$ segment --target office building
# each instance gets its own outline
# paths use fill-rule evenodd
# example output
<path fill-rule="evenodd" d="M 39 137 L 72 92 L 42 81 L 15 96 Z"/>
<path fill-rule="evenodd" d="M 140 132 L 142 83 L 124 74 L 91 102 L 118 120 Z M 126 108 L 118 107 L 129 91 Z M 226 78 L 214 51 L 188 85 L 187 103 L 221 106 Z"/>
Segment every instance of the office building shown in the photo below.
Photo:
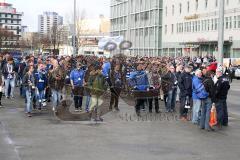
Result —
<path fill-rule="evenodd" d="M 163 54 L 171 56 L 178 56 L 185 55 L 194 56 L 201 55 L 199 56 L 211 55 L 215 55 L 218 51 L 218 30 L 219 8 L 219 0 L 164 0 L 163 7 L 164 11 L 163 12 Z M 225 0 L 224 36 L 224 57 L 240 58 L 240 0 Z"/>
<path fill-rule="evenodd" d="M 22 24 L 22 19 L 23 13 L 21 12 L 17 12 L 17 9 L 12 6 L 14 5 L 7 3 L 4 2 L 0 3 L 0 28 L 1 28 L 0 32 L 1 36 L 0 41 L 0 48 L 2 49 L 6 48 L 7 49 L 15 48 L 19 46 L 19 44 L 18 42 L 21 36 L 21 31 L 22 27 L 21 22 Z"/>
<path fill-rule="evenodd" d="M 59 13 L 53 12 L 44 12 L 43 14 L 38 16 L 38 31 L 41 36 L 51 35 L 51 34 L 53 27 L 57 27 L 61 25 L 63 25 L 63 17 L 59 15 L 57 14 Z"/>
<path fill-rule="evenodd" d="M 129 52 L 132 56 L 136 55 L 143 56 L 160 56 L 162 51 L 161 52 L 162 44 L 162 0 L 111 0 L 111 17 L 110 15 L 111 23 L 111 36 L 123 36 L 125 40 L 132 41 L 133 45 Z"/>

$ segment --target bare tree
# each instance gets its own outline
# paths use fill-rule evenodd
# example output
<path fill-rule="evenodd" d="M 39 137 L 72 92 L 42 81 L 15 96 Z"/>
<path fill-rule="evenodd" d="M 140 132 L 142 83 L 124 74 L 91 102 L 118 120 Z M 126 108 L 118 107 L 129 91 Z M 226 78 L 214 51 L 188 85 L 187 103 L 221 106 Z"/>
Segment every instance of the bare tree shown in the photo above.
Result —
<path fill-rule="evenodd" d="M 14 37 L 16 37 L 13 32 L 11 32 L 6 29 L 0 27 L 0 46 L 1 50 L 3 48 L 8 48 L 13 47 L 13 46 L 5 44 L 6 41 L 9 41 L 14 39 Z"/>

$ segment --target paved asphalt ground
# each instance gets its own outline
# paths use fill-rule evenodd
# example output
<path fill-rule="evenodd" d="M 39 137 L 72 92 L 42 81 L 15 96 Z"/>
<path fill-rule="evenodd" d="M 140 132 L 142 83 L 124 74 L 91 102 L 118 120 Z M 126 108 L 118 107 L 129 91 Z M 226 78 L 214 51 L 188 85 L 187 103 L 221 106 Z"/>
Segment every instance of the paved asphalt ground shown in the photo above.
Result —
<path fill-rule="evenodd" d="M 121 113 L 112 112 L 104 116 L 104 122 L 100 124 L 85 122 L 62 122 L 55 118 L 51 112 L 47 111 L 35 114 L 33 118 L 27 118 L 24 113 L 24 99 L 17 98 L 11 101 L 7 100 L 3 100 L 4 108 L 0 110 L 0 160 L 98 160 L 239 160 L 240 154 L 240 91 L 240 81 L 235 80 L 232 85 L 228 101 L 230 116 L 229 127 L 225 128 L 221 131 L 209 132 L 202 130 L 188 122 L 181 122 L 175 119 L 154 119 L 138 120 L 132 116 L 132 120 L 128 120 L 130 115 L 134 115 L 133 108 L 128 106 L 121 101 L 120 107 Z"/>

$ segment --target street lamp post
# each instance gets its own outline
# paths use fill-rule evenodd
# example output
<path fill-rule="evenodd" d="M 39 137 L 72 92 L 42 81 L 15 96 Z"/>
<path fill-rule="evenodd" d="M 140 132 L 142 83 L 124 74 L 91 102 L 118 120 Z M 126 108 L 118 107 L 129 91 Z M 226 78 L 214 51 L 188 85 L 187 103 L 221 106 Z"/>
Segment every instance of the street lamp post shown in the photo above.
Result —
<path fill-rule="evenodd" d="M 219 23 L 218 32 L 218 53 L 217 57 L 218 65 L 221 66 L 223 65 L 223 59 L 224 49 L 223 51 L 224 43 L 224 0 L 219 0 L 219 21 L 218 25 Z"/>
<path fill-rule="evenodd" d="M 75 52 L 77 51 L 76 46 L 76 0 L 74 0 L 74 20 L 73 33 L 73 55 L 74 55 L 78 54 Z"/>

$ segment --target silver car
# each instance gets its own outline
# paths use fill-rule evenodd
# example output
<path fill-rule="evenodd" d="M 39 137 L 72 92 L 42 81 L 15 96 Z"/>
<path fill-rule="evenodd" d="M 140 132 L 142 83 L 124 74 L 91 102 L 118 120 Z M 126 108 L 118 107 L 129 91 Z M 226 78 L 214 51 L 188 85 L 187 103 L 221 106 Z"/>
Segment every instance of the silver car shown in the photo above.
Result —
<path fill-rule="evenodd" d="M 240 67 L 239 65 L 235 71 L 235 76 L 234 74 L 235 78 L 240 79 Z"/>

